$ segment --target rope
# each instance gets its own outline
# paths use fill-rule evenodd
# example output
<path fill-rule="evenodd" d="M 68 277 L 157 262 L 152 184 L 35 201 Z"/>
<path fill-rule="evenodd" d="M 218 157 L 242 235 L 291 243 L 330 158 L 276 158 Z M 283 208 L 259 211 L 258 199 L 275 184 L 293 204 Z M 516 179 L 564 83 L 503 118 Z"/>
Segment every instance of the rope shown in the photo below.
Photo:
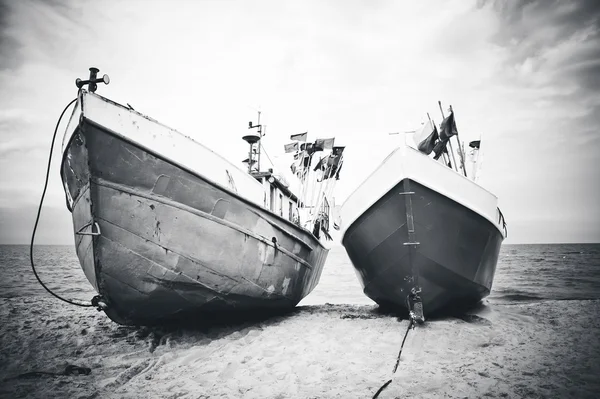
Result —
<path fill-rule="evenodd" d="M 69 103 L 64 109 L 61 114 L 56 125 L 53 136 L 49 156 L 44 187 L 37 213 L 31 239 L 30 252 L 30 258 L 32 270 L 36 278 L 45 290 L 58 299 L 73 305 L 84 307 L 90 307 L 95 306 L 90 303 L 85 303 L 79 300 L 68 300 L 51 291 L 41 280 L 36 271 L 33 258 L 33 246 L 36 232 L 48 184 L 52 157 L 52 153 L 58 129 L 60 123 L 64 114 L 71 105 L 77 101 L 77 97 Z"/>
<path fill-rule="evenodd" d="M 401 344 L 395 365 L 392 374 L 395 374 L 397 370 L 404 345 L 409 332 L 414 326 L 414 320 L 410 317 L 410 321 Z M 392 379 L 390 379 L 380 387 L 373 397 L 373 399 L 376 399 L 379 395 L 392 381 Z"/>
<path fill-rule="evenodd" d="M 275 165 L 268 154 L 264 146 L 259 142 L 261 149 L 265 154 L 267 158 L 271 164 L 272 167 L 275 168 Z"/>

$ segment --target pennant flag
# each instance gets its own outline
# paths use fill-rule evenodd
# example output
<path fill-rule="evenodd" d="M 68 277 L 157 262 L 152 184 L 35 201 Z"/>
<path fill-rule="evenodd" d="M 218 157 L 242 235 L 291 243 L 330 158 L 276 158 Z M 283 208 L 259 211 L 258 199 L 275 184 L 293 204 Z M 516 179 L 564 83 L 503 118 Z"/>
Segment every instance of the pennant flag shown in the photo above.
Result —
<path fill-rule="evenodd" d="M 319 151 L 323 151 L 323 147 L 317 145 L 316 141 L 315 143 L 308 143 L 306 144 L 307 148 L 307 152 L 311 155 Z"/>
<path fill-rule="evenodd" d="M 343 166 L 343 162 L 338 168 L 336 173 L 335 175 L 335 179 L 338 180 L 339 180 L 339 175 L 342 168 Z"/>
<path fill-rule="evenodd" d="M 332 155 L 335 156 L 341 156 L 345 148 L 345 146 L 336 146 L 338 147 L 333 147 L 332 151 Z"/>
<path fill-rule="evenodd" d="M 326 165 L 328 164 L 328 160 L 330 159 L 330 156 L 328 155 L 320 159 L 319 162 L 317 164 L 314 169 L 314 171 L 316 171 L 320 169 L 322 169 L 324 170 Z"/>
<path fill-rule="evenodd" d="M 299 149 L 298 141 L 293 143 L 287 144 L 284 145 L 285 153 L 289 153 L 298 151 Z"/>
<path fill-rule="evenodd" d="M 479 149 L 480 147 L 480 140 L 475 140 L 477 141 L 471 141 L 469 144 L 470 147 L 473 148 Z"/>
<path fill-rule="evenodd" d="M 302 141 L 306 142 L 307 138 L 307 132 L 302 133 L 293 135 L 290 136 L 291 141 L 292 140 L 298 141 Z"/>
<path fill-rule="evenodd" d="M 345 147 L 342 146 L 338 147 L 333 147 L 331 155 L 327 161 L 327 168 L 325 171 L 325 178 L 329 178 L 337 176 L 339 172 L 339 165 L 341 161 L 343 152 Z"/>
<path fill-rule="evenodd" d="M 439 136 L 436 126 L 432 125 L 432 130 L 426 138 L 421 141 L 417 143 L 417 148 L 419 151 L 428 155 L 433 151 L 437 140 L 438 140 Z"/>
<path fill-rule="evenodd" d="M 304 143 L 300 145 L 300 149 L 303 150 L 308 151 L 306 152 L 311 153 L 313 145 L 313 143 Z"/>
<path fill-rule="evenodd" d="M 447 153 L 447 150 L 446 145 L 447 147 L 448 140 L 439 140 L 435 145 L 433 149 L 433 150 L 435 154 L 434 159 L 438 160 L 443 153 Z"/>
<path fill-rule="evenodd" d="M 306 158 L 301 159 L 298 161 L 296 161 L 290 165 L 290 168 L 293 174 L 295 174 L 298 178 L 302 178 L 307 174 L 308 170 L 308 165 L 310 165 L 310 160 L 312 159 L 308 156 L 304 157 Z"/>
<path fill-rule="evenodd" d="M 309 168 L 312 160 L 312 154 L 309 154 L 302 159 L 302 163 L 301 163 L 303 168 Z"/>
<path fill-rule="evenodd" d="M 443 120 L 440 126 L 440 130 L 439 135 L 440 140 L 448 140 L 454 135 L 458 134 L 453 111 L 450 115 Z"/>
<path fill-rule="evenodd" d="M 323 149 L 332 149 L 334 145 L 334 142 L 335 138 L 330 138 L 326 139 L 316 139 L 315 144 L 315 146 L 319 147 Z"/>
<path fill-rule="evenodd" d="M 421 129 L 413 134 L 413 138 L 414 142 L 417 146 L 429 136 L 433 131 L 435 126 L 432 122 L 428 120 L 429 121 L 425 122 Z"/>

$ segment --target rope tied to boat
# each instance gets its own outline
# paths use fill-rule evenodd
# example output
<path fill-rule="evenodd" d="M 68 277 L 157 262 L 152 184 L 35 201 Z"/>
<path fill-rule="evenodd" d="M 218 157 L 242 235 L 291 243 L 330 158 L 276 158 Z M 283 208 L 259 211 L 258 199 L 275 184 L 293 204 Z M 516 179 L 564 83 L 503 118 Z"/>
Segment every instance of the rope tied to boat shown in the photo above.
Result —
<path fill-rule="evenodd" d="M 47 188 L 48 184 L 52 158 L 52 154 L 58 129 L 61 121 L 65 113 L 70 106 L 78 100 L 76 98 L 69 102 L 62 112 L 57 122 L 52 139 L 49 155 L 44 186 L 36 217 L 31 239 L 30 250 L 30 261 L 33 272 L 37 280 L 44 289 L 49 293 L 60 300 L 76 306 L 87 307 L 97 306 L 100 311 L 100 298 L 93 301 L 96 297 L 90 302 L 86 302 L 76 299 L 70 300 L 62 297 L 51 290 L 44 284 L 37 273 L 34 262 L 33 255 L 33 249 L 35 237 Z M 98 302 L 95 305 L 94 302 Z"/>
<path fill-rule="evenodd" d="M 407 337 L 410 330 L 415 328 L 416 323 L 414 318 L 411 315 L 409 318 L 409 324 L 404 335 L 397 357 L 396 362 L 393 369 L 392 374 L 395 374 L 399 365 L 400 360 L 403 348 Z M 372 399 L 376 399 L 383 390 L 392 382 L 392 378 L 391 378 L 381 386 L 374 395 Z"/>
<path fill-rule="evenodd" d="M 415 328 L 417 324 L 423 324 L 425 320 L 423 312 L 423 308 L 422 301 L 420 296 L 421 290 L 419 286 L 413 286 L 406 298 L 406 304 L 409 311 L 409 324 L 403 338 L 393 370 L 391 375 L 395 374 L 398 368 L 404 345 L 410 330 Z M 393 379 L 390 379 L 380 387 L 373 397 L 373 399 L 376 399 L 383 390 L 389 386 Z"/>

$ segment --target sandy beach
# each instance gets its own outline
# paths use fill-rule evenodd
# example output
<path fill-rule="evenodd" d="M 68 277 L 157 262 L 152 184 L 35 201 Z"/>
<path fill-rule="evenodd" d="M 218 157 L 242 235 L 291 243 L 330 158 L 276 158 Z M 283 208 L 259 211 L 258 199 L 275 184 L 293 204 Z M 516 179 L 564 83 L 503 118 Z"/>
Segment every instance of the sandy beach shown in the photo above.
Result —
<path fill-rule="evenodd" d="M 600 392 L 600 320 L 600 301 L 551 301 L 513 305 L 484 304 L 471 315 L 431 320 L 409 332 L 396 373 L 392 372 L 408 322 L 378 311 L 377 306 L 332 304 L 299 307 L 288 314 L 257 321 L 209 327 L 143 328 L 122 327 L 112 322 L 101 312 L 65 305 L 51 298 L 1 298 L 0 369 L 1 383 L 0 396 L 8 398 L 279 398 L 370 398 L 388 380 L 393 380 L 380 394 L 380 398 L 413 397 L 435 398 L 494 397 L 554 397 L 593 398 Z M 91 368 L 91 374 L 61 376 L 38 374 L 18 376 L 31 371 L 62 372 L 68 364 Z"/>

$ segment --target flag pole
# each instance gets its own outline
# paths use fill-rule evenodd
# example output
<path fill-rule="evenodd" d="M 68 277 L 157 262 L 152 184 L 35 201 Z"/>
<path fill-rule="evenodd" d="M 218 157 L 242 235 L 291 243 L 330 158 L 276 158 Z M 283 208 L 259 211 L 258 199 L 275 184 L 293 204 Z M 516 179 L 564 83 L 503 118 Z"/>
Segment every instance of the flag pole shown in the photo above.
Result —
<path fill-rule="evenodd" d="M 443 151 L 442 153 L 442 157 L 445 165 L 449 165 L 449 163 L 451 168 L 452 166 L 448 159 L 447 161 L 446 155 Z M 427 114 L 429 121 L 436 130 L 437 128 L 432 120 L 428 112 Z"/>
<path fill-rule="evenodd" d="M 459 153 L 463 171 L 465 177 L 468 177 L 466 171 L 466 169 L 464 159 L 464 150 L 461 146 L 458 130 L 457 128 L 457 141 L 459 149 Z M 453 113 L 452 105 L 450 105 L 450 111 Z M 455 118 L 453 115 L 455 126 L 456 124 Z"/>
<path fill-rule="evenodd" d="M 448 140 L 448 144 L 450 147 L 450 151 L 452 155 L 452 158 L 454 165 L 457 167 L 453 170 L 456 170 L 458 173 L 458 168 L 455 160 L 454 153 L 451 143 L 450 138 Z M 443 119 L 445 119 L 445 117 L 442 108 L 441 101 L 438 100 L 438 103 L 440 111 L 442 115 Z"/>

